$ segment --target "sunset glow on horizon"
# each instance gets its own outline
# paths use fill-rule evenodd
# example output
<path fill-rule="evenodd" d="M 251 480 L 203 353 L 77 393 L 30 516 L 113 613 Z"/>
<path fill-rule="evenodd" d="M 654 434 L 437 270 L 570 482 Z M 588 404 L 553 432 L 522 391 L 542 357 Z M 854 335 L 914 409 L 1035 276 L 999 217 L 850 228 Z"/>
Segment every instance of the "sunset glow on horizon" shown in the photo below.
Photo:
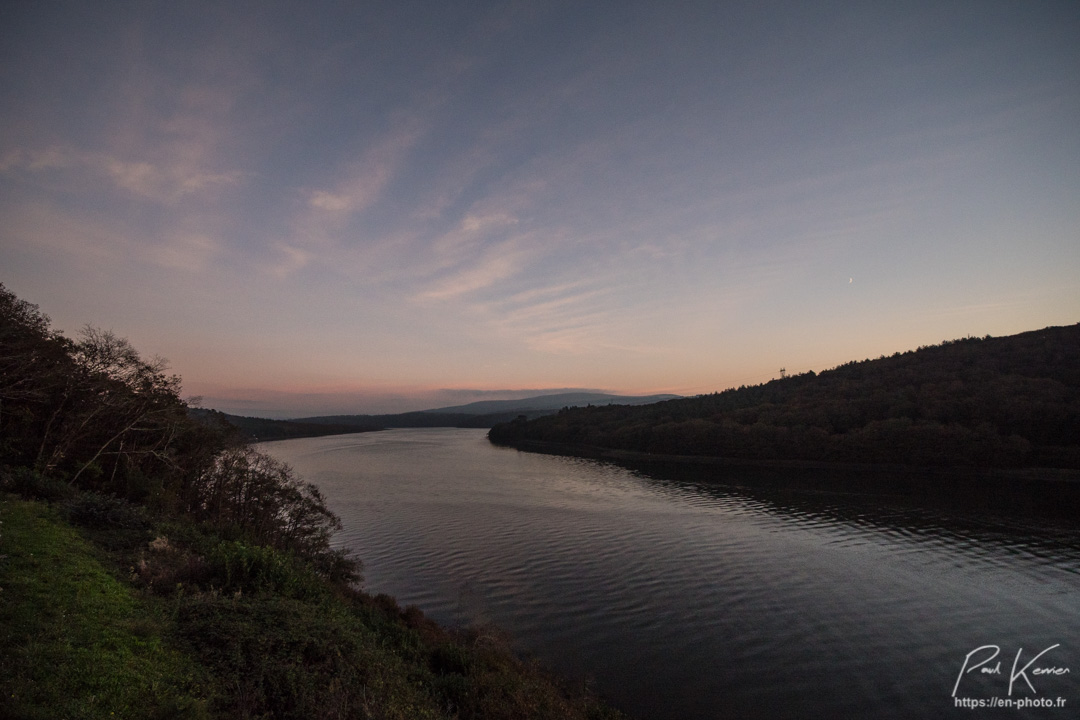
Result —
<path fill-rule="evenodd" d="M 272 417 L 413 410 L 575 388 L 633 394 L 700 394 L 868 358 L 965 336 L 1004 335 L 1080 321 L 1080 9 L 1076 2 L 744 3 L 740 2 L 620 3 L 71 3 L 13 5 L 0 13 L 0 283 L 43 310 L 69 336 L 88 323 L 115 330 L 145 354 L 167 357 L 189 395 L 225 412 Z"/>

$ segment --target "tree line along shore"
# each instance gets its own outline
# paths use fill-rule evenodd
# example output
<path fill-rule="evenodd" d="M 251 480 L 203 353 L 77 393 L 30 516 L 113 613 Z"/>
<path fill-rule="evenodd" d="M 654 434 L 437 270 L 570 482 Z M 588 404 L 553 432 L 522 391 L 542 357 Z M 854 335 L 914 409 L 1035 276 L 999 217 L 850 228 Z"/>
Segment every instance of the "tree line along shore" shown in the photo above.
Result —
<path fill-rule="evenodd" d="M 966 338 L 863 362 L 851 362 L 828 371 L 781 377 L 768 383 L 642 406 L 602 406 L 567 408 L 554 415 L 527 421 L 523 418 L 495 426 L 488 435 L 493 442 L 530 448 L 561 448 L 567 452 L 607 451 L 645 456 L 707 458 L 770 463 L 825 463 L 973 469 L 1039 469 L 1080 470 L 1080 324 L 997 338 Z"/>

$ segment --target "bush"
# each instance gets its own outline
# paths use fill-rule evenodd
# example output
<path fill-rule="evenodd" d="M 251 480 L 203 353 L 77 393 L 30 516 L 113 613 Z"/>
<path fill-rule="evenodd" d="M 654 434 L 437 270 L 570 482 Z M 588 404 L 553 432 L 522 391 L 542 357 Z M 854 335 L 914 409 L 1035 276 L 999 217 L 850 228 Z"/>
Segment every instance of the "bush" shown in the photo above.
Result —
<path fill-rule="evenodd" d="M 208 561 L 211 582 L 216 584 L 223 592 L 248 594 L 265 593 L 275 593 L 297 598 L 312 598 L 324 592 L 325 585 L 315 573 L 293 556 L 269 547 L 248 545 L 240 542 L 232 541 L 219 544 L 210 554 Z"/>
<path fill-rule="evenodd" d="M 178 625 L 196 657 L 233 691 L 219 701 L 218 711 L 223 717 L 302 718 L 335 718 L 374 717 L 390 720 L 419 720 L 445 717 L 414 675 L 418 668 L 404 661 L 388 643 L 386 637 L 374 633 L 339 605 L 305 602 L 268 594 L 237 598 L 206 594 L 188 597 L 177 614 Z"/>
<path fill-rule="evenodd" d="M 141 546 L 151 538 L 151 523 L 145 508 L 115 497 L 87 491 L 77 493 L 59 505 L 69 523 L 84 527 L 96 542 L 112 550 L 133 550 Z"/>
<path fill-rule="evenodd" d="M 329 539 L 333 531 L 340 528 L 340 520 L 325 506 L 325 500 L 315 485 L 301 481 L 289 466 L 247 445 L 224 450 L 214 459 L 213 463 L 189 483 L 187 489 L 190 513 L 220 528 L 234 528 L 249 536 L 254 542 L 292 551 L 309 558 L 329 548 Z"/>
<path fill-rule="evenodd" d="M 302 481 L 289 466 L 248 446 L 226 449 L 188 485 L 189 512 L 229 537 L 241 538 L 255 545 L 264 545 L 293 555 L 310 563 L 321 576 L 341 583 L 354 583 L 360 581 L 359 564 L 347 551 L 330 549 L 330 536 L 341 527 L 339 518 L 330 511 L 320 490 L 313 484 Z"/>
<path fill-rule="evenodd" d="M 353 556 L 350 550 L 344 549 L 323 551 L 311 559 L 312 568 L 321 576 L 336 584 L 353 586 L 358 588 L 362 582 L 362 564 L 360 560 Z"/>
<path fill-rule="evenodd" d="M 159 536 L 149 543 L 148 548 L 140 557 L 136 565 L 134 577 L 153 593 L 160 594 L 167 594 L 183 585 L 202 585 L 210 580 L 210 571 L 206 560 L 188 549 L 174 545 L 164 536 Z"/>
<path fill-rule="evenodd" d="M 149 518 L 144 508 L 117 497 L 93 492 L 79 492 L 61 505 L 69 521 L 74 524 L 97 529 L 119 529 L 141 531 L 148 531 L 150 526 Z"/>
<path fill-rule="evenodd" d="M 62 501 L 70 498 L 77 492 L 65 483 L 61 481 L 25 467 L 19 467 L 13 469 L 0 472 L 0 488 L 17 493 L 27 498 L 40 499 L 52 502 Z"/>

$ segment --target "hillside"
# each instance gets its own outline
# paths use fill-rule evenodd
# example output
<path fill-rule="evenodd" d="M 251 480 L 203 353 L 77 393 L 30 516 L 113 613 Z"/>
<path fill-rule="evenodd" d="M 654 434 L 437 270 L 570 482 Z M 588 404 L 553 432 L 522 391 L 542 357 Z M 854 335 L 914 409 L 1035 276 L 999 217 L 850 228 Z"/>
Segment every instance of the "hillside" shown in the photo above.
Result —
<path fill-rule="evenodd" d="M 514 445 L 543 443 L 664 455 L 708 456 L 749 460 L 774 460 L 1010 468 L 1035 467 L 1080 469 L 1080 325 L 1048 328 L 1003 338 L 966 338 L 872 360 L 852 362 L 819 374 L 812 372 L 759 385 L 636 407 L 616 406 L 567 409 L 549 417 L 496 425 L 488 435 L 493 442 Z"/>
<path fill-rule="evenodd" d="M 291 420 L 277 420 L 234 415 L 210 409 L 194 408 L 189 411 L 191 417 L 212 425 L 224 425 L 233 427 L 247 440 L 255 442 L 374 431 L 384 429 L 379 425 L 360 421 L 350 424 L 322 423 L 314 423 Z"/>
<path fill-rule="evenodd" d="M 167 374 L 164 360 L 143 358 L 127 340 L 90 326 L 73 340 L 52 329 L 46 315 L 0 287 L 0 718 L 140 719 L 145 718 L 441 718 L 509 720 L 621 717 L 583 690 L 552 678 L 532 663 L 519 660 L 495 633 L 440 628 L 415 607 L 400 608 L 392 598 L 362 592 L 359 560 L 331 541 L 341 524 L 317 486 L 300 479 L 291 468 L 247 444 L 237 431 L 214 414 L 193 412 L 181 398 L 180 377 Z"/>

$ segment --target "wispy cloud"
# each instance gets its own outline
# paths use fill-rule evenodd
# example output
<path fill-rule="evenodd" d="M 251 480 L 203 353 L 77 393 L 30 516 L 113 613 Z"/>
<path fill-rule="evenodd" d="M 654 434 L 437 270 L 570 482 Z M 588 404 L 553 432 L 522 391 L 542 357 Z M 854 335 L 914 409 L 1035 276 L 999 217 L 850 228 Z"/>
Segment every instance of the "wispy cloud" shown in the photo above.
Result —
<path fill-rule="evenodd" d="M 238 170 L 220 171 L 183 163 L 156 163 L 140 159 L 123 158 L 109 153 L 84 151 L 69 147 L 56 146 L 41 150 L 21 150 L 10 152 L 0 164 L 0 172 L 32 177 L 61 172 L 58 182 L 63 185 L 95 184 L 106 178 L 115 187 L 145 198 L 163 202 L 170 202 L 192 194 L 241 183 L 246 175 Z"/>
<path fill-rule="evenodd" d="M 286 277 L 307 266 L 312 259 L 312 253 L 304 249 L 287 244 L 281 243 L 276 246 L 271 260 L 265 268 L 270 275 L 280 278 Z"/>
<path fill-rule="evenodd" d="M 489 321 L 493 330 L 502 336 L 514 338 L 532 351 L 556 354 L 582 354 L 592 352 L 606 345 L 606 336 L 612 320 L 610 288 L 595 282 L 576 281 L 554 285 L 532 288 L 476 306 Z"/>
<path fill-rule="evenodd" d="M 432 287 L 420 293 L 419 298 L 423 300 L 443 300 L 453 298 L 488 287 L 519 274 L 525 267 L 529 258 L 532 253 L 526 248 L 522 238 L 515 238 L 485 249 L 474 262 L 464 263 L 454 270 L 437 280 Z"/>
<path fill-rule="evenodd" d="M 598 332 L 599 322 L 590 322 L 585 326 L 544 332 L 528 336 L 525 341 L 530 350 L 555 355 L 588 355 L 603 352 L 614 352 L 624 355 L 664 355 L 670 353 L 667 348 L 656 345 L 649 345 L 638 343 L 618 343 L 605 338 L 603 333 Z"/>
<path fill-rule="evenodd" d="M 137 231 L 116 220 L 90 217 L 48 204 L 42 203 L 23 207 L 6 218 L 9 237 L 18 245 L 36 252 L 47 252 L 84 265 L 98 265 L 103 268 L 116 267 L 130 268 L 132 264 L 190 273 L 200 272 L 212 266 L 226 251 L 221 241 L 206 233 L 168 229 L 157 235 Z"/>
<path fill-rule="evenodd" d="M 68 259 L 76 259 L 84 265 L 104 260 L 110 263 L 129 255 L 131 248 L 118 224 L 114 222 L 93 221 L 44 202 L 26 204 L 9 213 L 5 221 L 7 236 L 14 247 L 20 247 L 25 252 Z"/>
<path fill-rule="evenodd" d="M 405 161 L 409 152 L 423 135 L 423 124 L 418 117 L 400 120 L 395 131 L 381 138 L 365 151 L 360 158 L 347 164 L 344 177 L 331 187 L 306 190 L 308 206 L 316 210 L 331 213 L 354 213 L 364 210 L 378 200 L 387 184 Z"/>
<path fill-rule="evenodd" d="M 270 272 L 282 277 L 317 260 L 336 274 L 371 283 L 400 276 L 404 259 L 417 240 L 418 230 L 404 222 L 375 232 L 366 231 L 358 237 L 354 221 L 383 198 L 388 187 L 408 163 L 410 153 L 424 135 L 424 123 L 420 115 L 399 118 L 397 129 L 374 140 L 356 158 L 343 160 L 338 167 L 328 168 L 324 174 L 333 179 L 320 186 L 289 190 L 303 202 L 285 221 L 287 230 L 274 245 L 278 259 Z"/>
<path fill-rule="evenodd" d="M 152 261 L 161 266 L 191 272 L 196 272 L 205 268 L 211 263 L 212 259 L 220 253 L 221 249 L 219 242 L 212 238 L 202 234 L 182 234 L 173 238 L 171 242 L 154 246 L 149 249 L 148 254 Z"/>
<path fill-rule="evenodd" d="M 585 316 L 594 317 L 597 300 L 608 293 L 606 289 L 594 289 L 564 295 L 564 290 L 575 286 L 571 284 L 550 289 L 546 292 L 534 290 L 514 296 L 501 303 L 503 310 L 501 317 L 504 322 L 519 326 L 537 322 L 580 322 Z M 590 308 L 583 316 L 582 308 Z"/>
<path fill-rule="evenodd" d="M 469 233 L 477 233 L 492 229 L 501 228 L 515 225 L 519 222 L 512 214 L 506 213 L 476 214 L 469 213 L 461 222 L 461 229 Z"/>

